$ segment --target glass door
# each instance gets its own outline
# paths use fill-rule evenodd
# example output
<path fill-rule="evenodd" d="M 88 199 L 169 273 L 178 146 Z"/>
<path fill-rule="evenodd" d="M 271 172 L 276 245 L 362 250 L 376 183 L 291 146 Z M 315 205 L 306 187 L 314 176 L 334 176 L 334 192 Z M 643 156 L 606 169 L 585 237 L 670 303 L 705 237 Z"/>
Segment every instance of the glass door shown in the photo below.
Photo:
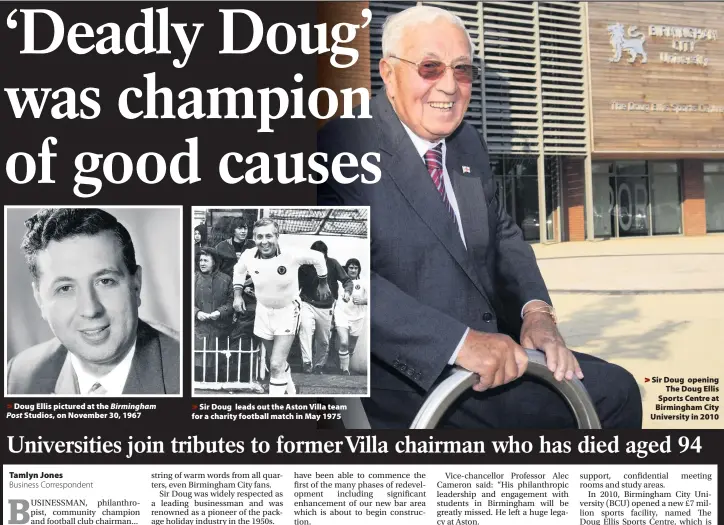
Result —
<path fill-rule="evenodd" d="M 724 232 L 724 162 L 704 162 L 704 188 L 707 232 Z"/>
<path fill-rule="evenodd" d="M 612 162 L 594 162 L 592 165 L 592 181 L 594 229 L 594 237 L 599 238 L 607 238 L 616 236 L 615 184 L 614 165 Z"/>
<path fill-rule="evenodd" d="M 510 191 L 512 208 L 511 215 L 523 232 L 523 236 L 526 241 L 540 241 L 538 199 L 537 170 L 537 159 L 533 156 L 528 157 L 509 157 L 505 159 L 505 170 L 506 190 Z"/>
<path fill-rule="evenodd" d="M 607 175 L 594 175 L 593 180 L 594 233 L 595 237 L 611 237 L 615 236 L 615 196 L 614 192 L 615 184 L 615 177 Z"/>
<path fill-rule="evenodd" d="M 557 156 L 545 156 L 545 179 L 546 223 L 547 241 L 559 241 L 560 237 L 558 233 L 560 230 L 560 212 L 559 208 L 560 198 L 560 181 L 562 168 L 561 163 L 561 157 Z"/>
<path fill-rule="evenodd" d="M 649 206 L 648 176 L 617 176 L 616 181 L 616 199 L 618 211 L 618 233 L 620 237 L 641 236 L 648 236 L 650 223 Z"/>

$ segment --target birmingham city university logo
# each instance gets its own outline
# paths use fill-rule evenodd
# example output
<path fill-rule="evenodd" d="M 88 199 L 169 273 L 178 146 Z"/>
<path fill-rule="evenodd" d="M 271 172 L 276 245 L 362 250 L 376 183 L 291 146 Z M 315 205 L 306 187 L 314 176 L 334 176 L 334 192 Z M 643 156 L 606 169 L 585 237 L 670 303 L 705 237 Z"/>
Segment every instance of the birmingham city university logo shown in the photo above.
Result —
<path fill-rule="evenodd" d="M 607 26 L 608 32 L 610 36 L 610 41 L 614 55 L 609 61 L 618 63 L 621 60 L 623 52 L 626 51 L 630 57 L 626 62 L 633 64 L 638 56 L 641 56 L 640 63 L 645 64 L 647 61 L 647 55 L 644 49 L 645 37 L 641 32 L 637 31 L 637 26 L 630 26 L 626 32 L 622 23 L 616 23 Z"/>

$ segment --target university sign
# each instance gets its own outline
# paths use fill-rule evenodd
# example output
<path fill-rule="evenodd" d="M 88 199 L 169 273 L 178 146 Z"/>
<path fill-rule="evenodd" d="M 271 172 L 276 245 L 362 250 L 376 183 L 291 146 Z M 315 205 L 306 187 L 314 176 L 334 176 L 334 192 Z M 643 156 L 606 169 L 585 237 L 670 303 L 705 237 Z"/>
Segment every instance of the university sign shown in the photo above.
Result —
<path fill-rule="evenodd" d="M 611 101 L 610 110 L 619 111 L 624 111 L 654 113 L 660 112 L 671 113 L 713 113 L 724 114 L 724 105 L 706 104 L 694 104 L 672 103 L 633 101 Z"/>
<path fill-rule="evenodd" d="M 670 39 L 672 52 L 659 52 L 659 61 L 668 64 L 676 64 L 695 65 L 705 67 L 709 65 L 709 58 L 699 53 L 701 44 L 718 39 L 718 31 L 714 29 L 660 25 L 648 25 L 648 37 L 652 39 Z M 645 48 L 647 37 L 634 25 L 627 28 L 622 24 L 617 22 L 607 26 L 613 53 L 609 61 L 616 63 L 620 62 L 624 54 L 628 54 L 628 64 L 634 64 L 638 59 L 641 64 L 646 64 L 648 60 L 648 55 Z"/>

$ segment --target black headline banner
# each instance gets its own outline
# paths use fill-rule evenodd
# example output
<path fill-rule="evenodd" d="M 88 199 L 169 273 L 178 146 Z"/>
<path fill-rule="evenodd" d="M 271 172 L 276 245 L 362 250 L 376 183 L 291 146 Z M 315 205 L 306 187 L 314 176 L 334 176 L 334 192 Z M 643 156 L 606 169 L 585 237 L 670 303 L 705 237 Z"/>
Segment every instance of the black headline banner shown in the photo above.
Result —
<path fill-rule="evenodd" d="M 129 428 L 83 425 L 84 429 L 53 430 L 52 435 L 41 425 L 34 425 L 20 434 L 11 434 L 3 452 L 4 464 L 126 463 L 145 464 L 305 464 L 327 463 L 340 464 L 435 464 L 458 463 L 485 464 L 598 464 L 602 463 L 635 464 L 715 464 L 719 455 L 717 431 L 654 431 L 638 432 L 537 430 L 533 431 L 471 430 L 401 431 L 383 431 L 373 432 L 304 429 L 281 424 L 276 428 L 254 429 L 251 424 L 234 425 L 215 424 L 202 426 L 188 425 L 185 430 L 163 431 L 157 424 L 130 434 Z"/>

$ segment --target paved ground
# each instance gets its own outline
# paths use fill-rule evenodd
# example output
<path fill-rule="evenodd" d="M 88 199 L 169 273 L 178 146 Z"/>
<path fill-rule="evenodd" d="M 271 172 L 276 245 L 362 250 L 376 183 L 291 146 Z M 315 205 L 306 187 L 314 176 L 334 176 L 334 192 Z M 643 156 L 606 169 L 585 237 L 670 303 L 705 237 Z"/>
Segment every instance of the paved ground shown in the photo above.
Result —
<path fill-rule="evenodd" d="M 674 414 L 679 412 L 657 410 L 658 396 L 667 394 L 663 378 L 684 379 L 707 378 L 718 381 L 719 393 L 680 393 L 672 395 L 699 395 L 724 397 L 724 235 L 712 235 L 704 237 L 688 237 L 643 238 L 541 245 L 533 246 L 558 314 L 562 333 L 572 349 L 598 356 L 625 367 L 634 375 L 644 396 L 644 428 L 724 428 L 724 402 L 711 402 L 719 411 L 698 411 L 698 421 L 651 420 L 651 414 Z M 333 374 L 318 376 L 295 373 L 294 378 L 301 394 L 332 395 L 352 395 L 365 393 L 367 380 L 365 376 L 345 377 Z M 645 382 L 646 378 L 661 377 L 662 383 Z M 701 419 L 704 414 L 720 419 Z M 690 402 L 701 405 L 706 402 Z"/>
<path fill-rule="evenodd" d="M 559 318 L 561 331 L 571 348 L 598 356 L 625 367 L 632 373 L 640 385 L 644 399 L 644 428 L 724 428 L 724 402 L 713 402 L 719 411 L 696 412 L 701 418 L 715 416 L 719 419 L 700 419 L 696 421 L 671 421 L 651 420 L 651 414 L 673 414 L 678 412 L 655 410 L 659 395 L 704 395 L 724 397 L 724 235 L 691 238 L 650 238 L 555 244 L 534 246 L 541 270 L 551 293 Z M 718 393 L 666 393 L 664 377 L 685 379 L 707 378 L 718 381 Z M 662 383 L 645 382 L 645 378 L 662 377 Z M 707 402 L 690 402 L 701 405 Z"/>

